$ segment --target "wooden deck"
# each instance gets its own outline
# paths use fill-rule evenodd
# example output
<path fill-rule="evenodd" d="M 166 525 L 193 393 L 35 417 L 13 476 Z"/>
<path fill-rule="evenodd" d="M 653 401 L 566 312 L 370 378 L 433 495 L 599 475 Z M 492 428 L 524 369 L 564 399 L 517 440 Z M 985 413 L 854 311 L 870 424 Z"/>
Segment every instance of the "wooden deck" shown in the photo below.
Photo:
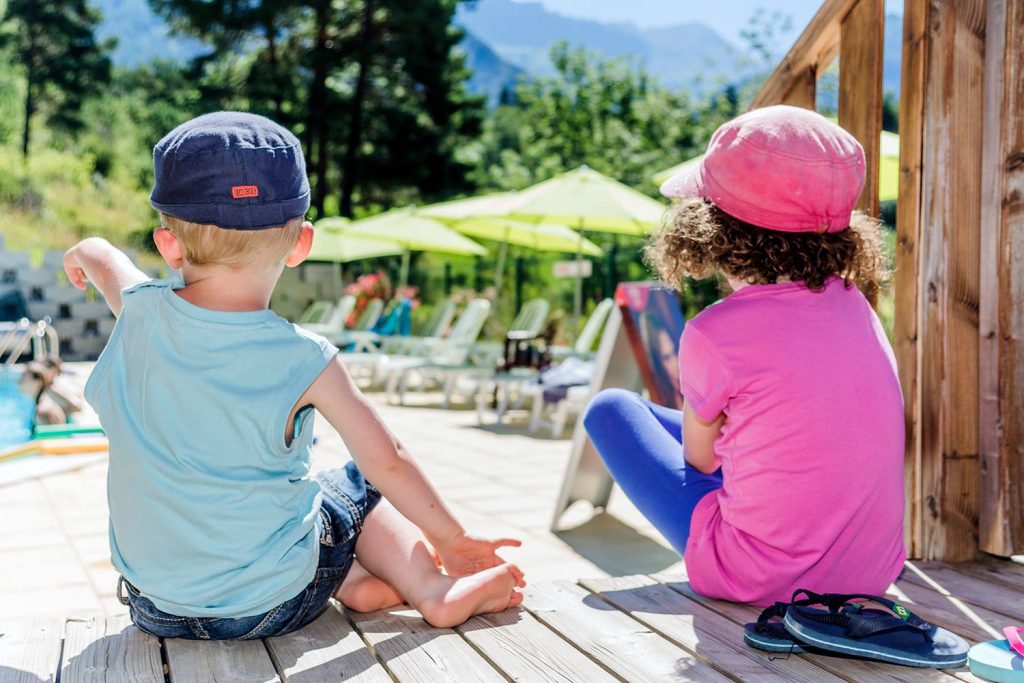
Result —
<path fill-rule="evenodd" d="M 283 637 L 247 642 L 159 640 L 139 632 L 124 616 L 0 623 L 0 682 L 51 681 L 70 683 L 109 681 L 287 681 L 556 681 L 560 682 L 641 681 L 934 681 L 977 680 L 964 669 L 953 671 L 921 670 L 820 655 L 771 657 L 743 645 L 742 624 L 756 618 L 757 609 L 695 596 L 683 576 L 633 576 L 564 582 L 548 582 L 529 587 L 523 608 L 475 619 L 455 629 L 434 629 L 407 610 L 366 614 L 347 613 L 337 605 L 303 630 Z M 956 632 L 972 642 L 996 638 L 1004 625 L 1024 623 L 1024 566 L 1002 561 L 967 565 L 910 562 L 891 594 L 924 618 Z"/>

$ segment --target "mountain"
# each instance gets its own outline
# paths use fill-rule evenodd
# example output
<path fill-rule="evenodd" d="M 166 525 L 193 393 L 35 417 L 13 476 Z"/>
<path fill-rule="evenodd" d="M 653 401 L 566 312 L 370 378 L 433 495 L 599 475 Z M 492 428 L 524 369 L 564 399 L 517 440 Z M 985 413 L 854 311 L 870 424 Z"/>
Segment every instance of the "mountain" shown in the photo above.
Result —
<path fill-rule="evenodd" d="M 532 74 L 550 74 L 553 69 L 548 58 L 552 43 L 562 40 L 611 56 L 627 56 L 639 59 L 663 84 L 674 87 L 692 86 L 699 80 L 707 82 L 722 78 L 732 81 L 740 71 L 737 49 L 706 25 L 693 23 L 663 28 L 641 30 L 630 24 L 607 23 L 564 16 L 549 11 L 537 2 L 514 2 L 510 0 L 480 0 L 472 6 L 461 6 L 457 15 L 457 22 L 493 49 L 504 60 Z"/>
<path fill-rule="evenodd" d="M 496 52 L 470 32 L 466 31 L 459 47 L 464 55 L 466 66 L 474 73 L 467 83 L 467 88 L 472 94 L 486 95 L 489 103 L 493 104 L 499 101 L 503 92 L 512 92 L 519 77 L 525 73 L 522 69 L 503 60 Z"/>

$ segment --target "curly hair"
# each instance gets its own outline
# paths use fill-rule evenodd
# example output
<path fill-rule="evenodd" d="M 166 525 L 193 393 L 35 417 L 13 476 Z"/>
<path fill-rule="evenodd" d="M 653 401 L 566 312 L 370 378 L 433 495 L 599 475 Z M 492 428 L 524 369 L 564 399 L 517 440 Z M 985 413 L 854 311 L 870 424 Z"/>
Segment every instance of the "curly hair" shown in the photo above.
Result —
<path fill-rule="evenodd" d="M 848 287 L 853 283 L 871 298 L 890 276 L 883 253 L 880 223 L 856 211 L 847 230 L 829 233 L 789 233 L 757 227 L 729 215 L 707 200 L 697 200 L 677 204 L 667 214 L 663 229 L 652 238 L 644 251 L 647 261 L 667 284 L 678 288 L 684 276 L 702 280 L 720 273 L 729 278 L 752 284 L 770 284 L 782 281 L 804 282 L 811 291 L 821 291 L 829 277 L 841 276 Z"/>

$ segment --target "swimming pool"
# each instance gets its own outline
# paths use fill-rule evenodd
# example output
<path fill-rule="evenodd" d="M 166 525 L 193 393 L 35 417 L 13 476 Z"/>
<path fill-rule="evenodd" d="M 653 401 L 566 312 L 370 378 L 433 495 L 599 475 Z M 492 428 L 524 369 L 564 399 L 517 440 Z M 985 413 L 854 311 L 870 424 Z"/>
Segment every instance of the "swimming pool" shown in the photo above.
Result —
<path fill-rule="evenodd" d="M 21 369 L 0 366 L 0 449 L 26 442 L 32 437 L 31 427 L 34 408 L 33 401 L 19 392 L 18 383 L 21 373 Z"/>

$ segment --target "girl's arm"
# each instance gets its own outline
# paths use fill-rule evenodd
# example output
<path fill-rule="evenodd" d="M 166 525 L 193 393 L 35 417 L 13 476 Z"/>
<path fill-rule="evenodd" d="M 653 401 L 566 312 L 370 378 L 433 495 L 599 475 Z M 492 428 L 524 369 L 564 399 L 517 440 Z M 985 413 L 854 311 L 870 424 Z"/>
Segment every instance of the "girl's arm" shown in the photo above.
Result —
<path fill-rule="evenodd" d="M 300 400 L 299 405 L 312 404 L 340 434 L 362 474 L 408 519 L 419 528 L 437 551 L 450 575 L 465 575 L 502 563 L 495 551 L 500 547 L 521 545 L 519 541 L 512 539 L 489 540 L 476 538 L 467 534 L 414 460 L 397 438 L 384 424 L 380 417 L 352 380 L 339 359 L 335 358 L 313 383 Z"/>
<path fill-rule="evenodd" d="M 100 292 L 114 315 L 118 316 L 122 308 L 121 293 L 123 289 L 150 279 L 147 275 L 138 269 L 124 253 L 102 238 L 87 238 L 74 246 L 65 253 L 63 263 L 65 271 L 72 285 L 82 290 L 86 289 L 86 282 L 92 282 Z"/>
<path fill-rule="evenodd" d="M 719 463 L 714 450 L 714 444 L 719 435 L 726 418 L 725 413 L 720 413 L 712 422 L 707 422 L 701 419 L 690 406 L 687 401 L 684 405 L 682 430 L 684 443 L 684 456 L 687 463 L 702 473 L 709 474 L 718 469 Z"/>

